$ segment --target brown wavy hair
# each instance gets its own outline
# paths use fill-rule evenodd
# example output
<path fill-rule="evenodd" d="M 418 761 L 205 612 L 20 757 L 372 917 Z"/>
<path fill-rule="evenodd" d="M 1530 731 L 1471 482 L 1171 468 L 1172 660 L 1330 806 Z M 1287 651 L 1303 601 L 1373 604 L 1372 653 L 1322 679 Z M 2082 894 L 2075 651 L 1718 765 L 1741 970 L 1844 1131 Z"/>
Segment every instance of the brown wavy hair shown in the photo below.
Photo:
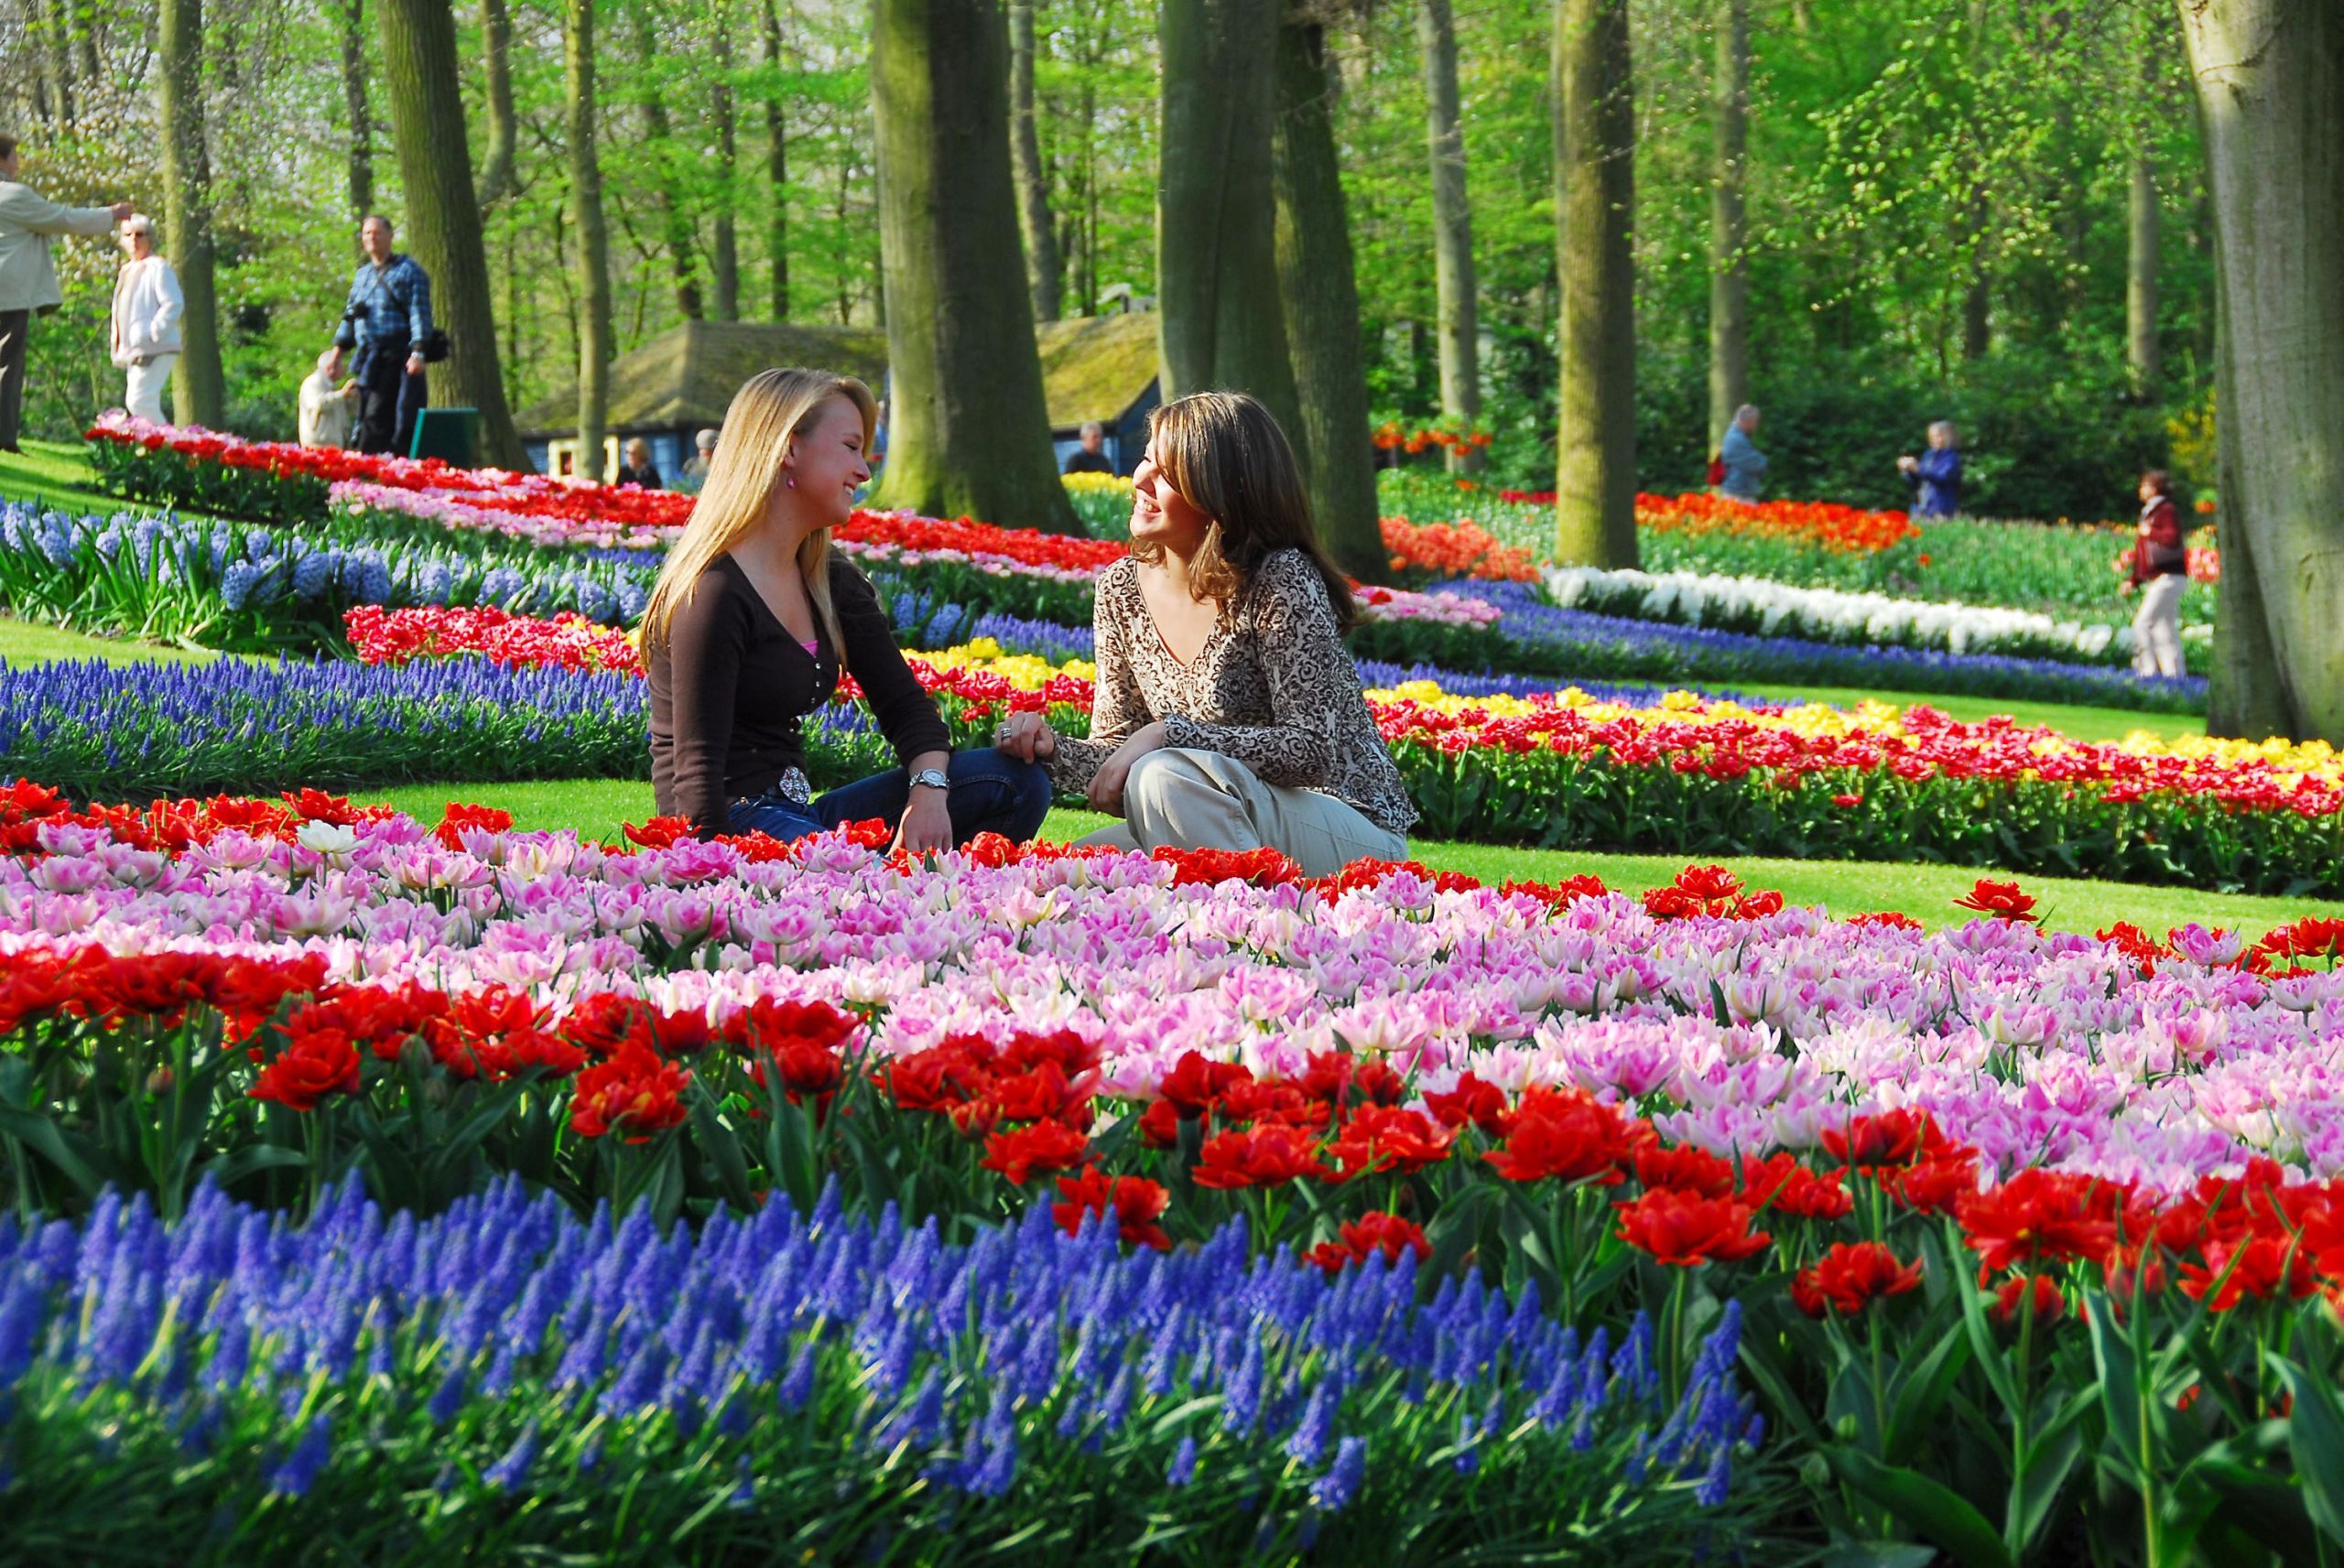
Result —
<path fill-rule="evenodd" d="M 1232 603 L 1261 562 L 1274 551 L 1294 547 L 1306 553 L 1324 581 L 1339 626 L 1347 630 L 1360 619 L 1350 579 L 1319 543 L 1297 458 L 1283 430 L 1260 401 L 1240 393 L 1202 392 L 1162 404 L 1149 414 L 1149 433 L 1157 465 L 1180 496 L 1210 519 L 1206 539 L 1189 566 L 1190 589 L 1197 600 Z M 1133 553 L 1150 563 L 1161 559 L 1162 547 L 1134 540 Z"/>

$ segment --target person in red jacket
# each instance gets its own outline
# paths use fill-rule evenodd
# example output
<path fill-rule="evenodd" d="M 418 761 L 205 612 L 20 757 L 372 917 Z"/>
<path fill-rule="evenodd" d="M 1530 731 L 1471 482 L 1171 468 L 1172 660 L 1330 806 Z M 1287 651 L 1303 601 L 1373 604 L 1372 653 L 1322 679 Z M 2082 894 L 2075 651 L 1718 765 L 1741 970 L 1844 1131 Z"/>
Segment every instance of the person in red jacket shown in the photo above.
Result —
<path fill-rule="evenodd" d="M 2142 601 L 2134 622 L 2134 669 L 2139 676 L 2173 677 L 2186 674 L 2180 638 L 2180 601 L 2187 583 L 2187 551 L 2179 509 L 2174 499 L 2170 479 L 2163 470 L 2153 470 L 2143 475 L 2139 489 L 2143 507 L 2132 557 L 2131 576 L 2120 590 L 2127 595 L 2139 591 Z"/>

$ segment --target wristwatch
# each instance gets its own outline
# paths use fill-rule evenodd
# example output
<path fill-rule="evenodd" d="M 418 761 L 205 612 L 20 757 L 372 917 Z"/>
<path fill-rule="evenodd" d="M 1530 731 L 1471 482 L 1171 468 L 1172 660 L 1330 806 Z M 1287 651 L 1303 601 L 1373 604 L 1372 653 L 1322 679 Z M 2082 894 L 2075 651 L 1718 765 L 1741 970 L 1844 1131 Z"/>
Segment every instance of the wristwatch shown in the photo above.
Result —
<path fill-rule="evenodd" d="M 944 789 L 949 787 L 949 778 L 943 771 L 933 768 L 927 768 L 912 773 L 909 780 L 911 785 Z"/>

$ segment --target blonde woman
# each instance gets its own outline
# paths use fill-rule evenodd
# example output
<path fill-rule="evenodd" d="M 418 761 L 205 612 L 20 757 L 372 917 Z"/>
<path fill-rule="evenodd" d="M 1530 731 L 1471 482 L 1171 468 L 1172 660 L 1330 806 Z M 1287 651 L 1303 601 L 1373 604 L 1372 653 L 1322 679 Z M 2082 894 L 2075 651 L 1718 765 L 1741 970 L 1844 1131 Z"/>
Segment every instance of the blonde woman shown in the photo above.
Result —
<path fill-rule="evenodd" d="M 1297 466 L 1285 436 L 1261 404 L 1243 395 L 1206 392 L 1163 405 L 1151 415 L 1149 445 L 1134 475 L 1133 555 L 1100 574 L 1094 609 L 1096 682 L 1090 739 L 1058 736 L 1038 714 L 1014 715 L 997 735 L 1008 756 L 1045 762 L 1055 785 L 1123 820 L 1088 840 L 1130 848 L 1276 849 L 1318 876 L 1361 858 L 1405 859 L 1406 830 L 1417 816 L 1371 715 L 1341 633 L 1356 613 L 1348 579 L 1318 543 Z"/>
<path fill-rule="evenodd" d="M 960 846 L 983 830 L 1030 839 L 1049 809 L 1049 786 L 1043 768 L 986 749 L 952 754 L 947 727 L 905 662 L 871 583 L 829 544 L 871 476 L 866 459 L 877 411 L 870 390 L 854 379 L 803 369 L 772 369 L 750 378 L 731 403 L 705 486 L 657 580 L 642 621 L 651 693 L 654 791 L 660 814 L 687 817 L 700 835 L 759 831 L 787 839 L 877 816 L 890 823 L 898 847 L 918 852 Z M 814 796 L 808 783 L 802 726 L 831 698 L 842 671 L 854 676 L 903 767 Z"/>

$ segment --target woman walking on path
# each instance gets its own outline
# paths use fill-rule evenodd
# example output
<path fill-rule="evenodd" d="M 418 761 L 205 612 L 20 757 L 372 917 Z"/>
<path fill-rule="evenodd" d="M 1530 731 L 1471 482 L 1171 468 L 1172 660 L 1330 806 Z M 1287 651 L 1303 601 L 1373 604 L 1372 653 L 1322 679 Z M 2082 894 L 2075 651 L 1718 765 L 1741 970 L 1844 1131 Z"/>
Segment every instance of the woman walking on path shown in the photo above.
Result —
<path fill-rule="evenodd" d="M 1049 810 L 1049 784 L 1042 768 L 988 748 L 954 754 L 944 720 L 905 662 L 871 582 L 829 544 L 870 476 L 865 458 L 876 414 L 873 395 L 860 381 L 804 369 L 775 369 L 754 375 L 732 399 L 705 488 L 657 581 L 642 622 L 651 695 L 651 747 L 656 801 L 660 815 L 687 817 L 699 836 L 758 831 L 787 839 L 877 816 L 889 822 L 897 847 L 918 853 L 963 845 L 983 830 L 1030 839 Z M 843 673 L 855 678 L 903 767 L 813 796 L 802 727 L 829 704 Z"/>
<path fill-rule="evenodd" d="M 1928 449 L 1917 459 L 1909 454 L 1898 457 L 1897 467 L 1916 494 L 1911 515 L 1917 518 L 1952 517 L 1959 512 L 1962 460 L 1955 444 L 1956 429 L 1950 421 L 1937 420 L 1927 427 Z"/>
<path fill-rule="evenodd" d="M 2173 498 L 2169 478 L 2164 470 L 2154 469 L 2144 475 L 2138 489 L 2143 506 L 2129 578 L 2120 590 L 2128 596 L 2139 590 L 2142 601 L 2133 624 L 2135 639 L 2134 669 L 2141 676 L 2174 677 L 2187 674 L 2180 641 L 2180 601 L 2187 583 L 2187 549 L 2178 508 Z"/>
<path fill-rule="evenodd" d="M 1366 706 L 1358 672 L 1340 637 L 1355 613 L 1349 582 L 1318 542 L 1297 464 L 1287 441 L 1262 404 L 1240 394 L 1201 393 L 1162 406 L 1150 415 L 1150 443 L 1134 476 L 1133 554 L 1099 575 L 1094 608 L 1096 684 L 1090 739 L 1058 736 L 1039 714 L 1015 714 L 996 736 L 1004 753 L 1044 762 L 1059 790 L 1086 795 L 1093 809 L 1125 818 L 1084 841 L 1126 848 L 1275 849 L 1319 876 L 1362 857 L 1401 860 L 1416 812 Z"/>
<path fill-rule="evenodd" d="M 165 423 L 162 395 L 180 351 L 184 301 L 180 285 L 169 262 L 155 253 L 152 218 L 136 212 L 123 222 L 120 237 L 125 259 L 116 276 L 111 316 L 111 359 L 126 374 L 125 409 L 133 417 L 157 425 Z"/>

